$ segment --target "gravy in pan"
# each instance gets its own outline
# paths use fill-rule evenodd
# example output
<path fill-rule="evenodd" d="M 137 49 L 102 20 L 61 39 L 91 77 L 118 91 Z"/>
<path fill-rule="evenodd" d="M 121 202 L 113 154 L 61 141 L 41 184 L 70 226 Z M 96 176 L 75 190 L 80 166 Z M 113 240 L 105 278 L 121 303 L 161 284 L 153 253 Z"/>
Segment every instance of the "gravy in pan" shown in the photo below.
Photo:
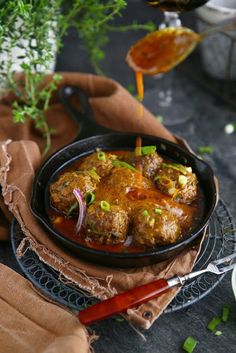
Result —
<path fill-rule="evenodd" d="M 51 202 L 48 205 L 48 213 L 54 228 L 62 235 L 84 246 L 100 250 L 112 252 L 142 252 L 158 246 L 167 245 L 163 240 L 156 243 L 152 243 L 152 238 L 147 238 L 142 242 L 142 232 L 145 239 L 149 228 L 146 228 L 142 223 L 135 226 L 135 222 L 138 222 L 147 216 L 150 220 L 150 226 L 156 213 L 165 212 L 178 219 L 178 225 L 181 229 L 177 240 L 169 239 L 172 244 L 188 236 L 199 222 L 204 213 L 204 196 L 198 183 L 197 188 L 197 196 L 192 202 L 184 203 L 176 201 L 173 197 L 162 192 L 158 189 L 152 179 L 143 176 L 141 182 L 139 174 L 124 168 L 118 171 L 113 168 L 111 172 L 114 175 L 109 174 L 102 177 L 96 188 L 93 192 L 95 196 L 95 201 L 99 203 L 102 199 L 106 201 L 111 205 L 115 205 L 127 211 L 130 220 L 128 234 L 129 241 L 126 240 L 122 242 L 116 243 L 116 241 L 108 243 L 100 240 L 98 235 L 83 225 L 77 235 L 76 232 L 77 215 L 73 215 L 67 216 L 63 213 L 58 211 Z M 64 174 L 65 172 L 78 171 L 81 165 L 87 157 L 75 162 L 63 171 L 60 175 Z M 126 151 L 112 151 L 111 153 L 121 158 L 125 158 L 130 153 Z M 134 183 L 126 181 L 132 176 Z M 165 165 L 172 162 L 163 161 Z M 137 178 L 137 183 L 135 184 L 135 178 Z M 165 231 L 168 233 L 168 226 Z M 126 182 L 130 185 L 128 188 Z M 169 220 L 172 228 L 172 222 Z M 133 234 L 132 238 L 129 234 Z M 57 178 L 61 177 L 58 174 Z M 137 237 L 134 235 L 138 233 Z"/>

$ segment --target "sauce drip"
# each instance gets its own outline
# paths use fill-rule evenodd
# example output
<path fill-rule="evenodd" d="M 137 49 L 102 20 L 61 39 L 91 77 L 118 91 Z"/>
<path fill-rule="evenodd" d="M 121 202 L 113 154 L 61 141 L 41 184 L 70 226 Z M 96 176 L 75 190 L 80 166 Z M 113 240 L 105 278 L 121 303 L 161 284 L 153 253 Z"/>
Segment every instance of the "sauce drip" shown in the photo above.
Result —
<path fill-rule="evenodd" d="M 144 93 L 143 74 L 140 72 L 136 72 L 135 79 L 136 77 L 136 84 L 138 97 L 139 101 L 138 110 L 138 117 L 143 117 L 143 106 L 142 102 L 144 97 Z M 141 156 L 142 154 L 142 140 L 140 136 L 137 136 L 136 140 L 135 153 L 136 156 Z M 142 182 L 142 166 L 141 161 L 139 162 L 137 162 L 136 167 L 139 172 L 139 178 L 138 182 L 140 186 Z"/>

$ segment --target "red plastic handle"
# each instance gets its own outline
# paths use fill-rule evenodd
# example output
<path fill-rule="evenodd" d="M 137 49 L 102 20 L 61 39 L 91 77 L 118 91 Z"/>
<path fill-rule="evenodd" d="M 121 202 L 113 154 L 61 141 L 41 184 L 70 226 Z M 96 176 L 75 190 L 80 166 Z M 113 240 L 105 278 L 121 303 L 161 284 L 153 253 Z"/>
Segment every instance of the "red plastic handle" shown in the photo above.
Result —
<path fill-rule="evenodd" d="M 78 315 L 80 320 L 84 325 L 88 325 L 92 324 L 97 321 L 107 318 L 111 316 L 119 313 L 124 312 L 129 308 L 139 305 L 156 297 L 167 291 L 170 288 L 166 279 L 159 279 L 159 280 L 134 288 L 128 291 L 124 292 L 106 300 L 102 301 L 83 310 Z"/>

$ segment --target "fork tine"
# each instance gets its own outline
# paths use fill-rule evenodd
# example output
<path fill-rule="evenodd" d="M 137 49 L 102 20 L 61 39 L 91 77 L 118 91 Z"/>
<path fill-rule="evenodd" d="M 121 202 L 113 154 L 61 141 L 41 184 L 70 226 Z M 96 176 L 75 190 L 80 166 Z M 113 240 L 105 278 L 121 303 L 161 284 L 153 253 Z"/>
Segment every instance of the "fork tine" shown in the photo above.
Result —
<path fill-rule="evenodd" d="M 219 269 L 220 273 L 224 273 L 233 269 L 236 265 L 236 263 L 232 264 L 228 266 L 223 267 Z"/>
<path fill-rule="evenodd" d="M 227 256 L 223 258 L 216 260 L 212 262 L 214 265 L 218 265 L 226 262 L 229 262 L 235 258 L 236 258 L 236 253 L 234 253 L 232 254 Z"/>

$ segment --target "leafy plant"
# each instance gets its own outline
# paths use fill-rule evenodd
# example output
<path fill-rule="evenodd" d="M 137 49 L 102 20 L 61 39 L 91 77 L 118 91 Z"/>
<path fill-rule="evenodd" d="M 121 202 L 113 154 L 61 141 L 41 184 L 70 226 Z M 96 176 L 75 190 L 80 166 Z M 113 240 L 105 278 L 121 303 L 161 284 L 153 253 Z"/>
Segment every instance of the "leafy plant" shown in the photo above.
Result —
<path fill-rule="evenodd" d="M 126 31 L 130 29 L 142 29 L 150 31 L 154 28 L 152 23 L 143 24 L 133 23 L 129 26 L 114 26 L 113 21 L 116 17 L 121 15 L 127 4 L 125 0 L 40 0 L 0 0 L 0 81 L 3 89 L 10 89 L 16 96 L 13 106 L 13 120 L 17 123 L 23 123 L 28 119 L 32 119 L 36 128 L 41 130 L 46 139 L 45 148 L 43 154 L 47 153 L 51 145 L 51 137 L 52 131 L 47 122 L 46 113 L 49 106 L 52 93 L 56 90 L 61 75 L 55 74 L 49 84 L 43 85 L 45 78 L 55 54 L 61 48 L 63 37 L 70 26 L 74 27 L 78 30 L 78 34 L 83 41 L 84 46 L 89 53 L 91 62 L 96 73 L 102 73 L 99 64 L 104 57 L 103 46 L 109 41 L 109 32 L 116 30 L 121 31 Z M 23 75 L 16 74 L 14 67 L 15 58 L 13 52 L 16 47 L 20 48 L 22 52 L 18 57 L 21 61 L 21 68 Z M 56 41 L 56 47 L 52 44 Z"/>

